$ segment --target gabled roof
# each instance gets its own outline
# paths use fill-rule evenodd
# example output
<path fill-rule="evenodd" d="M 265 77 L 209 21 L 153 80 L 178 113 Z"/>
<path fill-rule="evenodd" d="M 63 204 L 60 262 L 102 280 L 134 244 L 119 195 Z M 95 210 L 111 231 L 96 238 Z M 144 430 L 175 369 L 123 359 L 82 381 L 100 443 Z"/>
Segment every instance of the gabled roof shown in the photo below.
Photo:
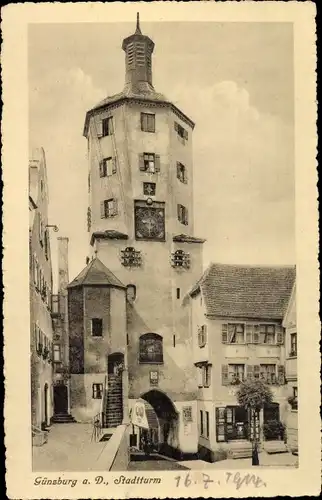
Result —
<path fill-rule="evenodd" d="M 296 266 L 279 266 L 273 267 L 232 265 L 211 263 L 202 277 L 190 292 L 190 296 L 202 292 L 204 299 L 207 315 L 212 316 L 277 319 L 283 319 L 292 290 L 296 274 Z"/>
<path fill-rule="evenodd" d="M 126 288 L 118 279 L 98 258 L 94 258 L 68 286 L 68 288 L 90 285 L 103 285 L 121 288 Z"/>

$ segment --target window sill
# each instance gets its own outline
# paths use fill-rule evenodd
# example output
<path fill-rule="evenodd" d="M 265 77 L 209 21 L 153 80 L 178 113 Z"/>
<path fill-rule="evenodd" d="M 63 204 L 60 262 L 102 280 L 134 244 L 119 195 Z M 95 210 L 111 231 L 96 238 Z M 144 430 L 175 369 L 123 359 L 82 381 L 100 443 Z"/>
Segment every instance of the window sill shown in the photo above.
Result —
<path fill-rule="evenodd" d="M 149 364 L 154 365 L 163 365 L 164 363 L 164 361 L 140 361 L 139 359 L 139 364 L 145 365 Z"/>
<path fill-rule="evenodd" d="M 204 348 L 205 347 L 207 343 L 205 342 L 206 343 L 199 344 L 199 348 Z"/>
<path fill-rule="evenodd" d="M 155 129 L 154 131 L 146 130 L 141 129 L 142 132 L 149 133 L 155 133 Z"/>
<path fill-rule="evenodd" d="M 95 339 L 99 339 L 103 338 L 103 335 L 93 335 L 92 333 L 92 338 Z"/>

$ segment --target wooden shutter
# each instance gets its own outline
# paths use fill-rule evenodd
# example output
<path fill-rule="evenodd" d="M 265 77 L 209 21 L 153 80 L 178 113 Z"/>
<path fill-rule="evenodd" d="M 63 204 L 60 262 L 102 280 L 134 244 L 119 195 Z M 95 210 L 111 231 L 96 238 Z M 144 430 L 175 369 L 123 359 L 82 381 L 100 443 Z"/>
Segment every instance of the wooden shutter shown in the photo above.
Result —
<path fill-rule="evenodd" d="M 105 175 L 104 168 L 105 164 L 105 160 L 101 160 L 103 161 L 100 161 L 99 165 L 99 169 L 100 177 L 104 177 Z"/>
<path fill-rule="evenodd" d="M 184 224 L 187 225 L 188 225 L 188 210 L 186 207 L 184 210 Z"/>
<path fill-rule="evenodd" d="M 255 343 L 259 343 L 259 331 L 260 329 L 258 324 L 254 325 L 253 326 L 253 342 Z"/>
<path fill-rule="evenodd" d="M 285 370 L 284 365 L 278 365 L 278 383 L 284 385 L 285 383 Z"/>
<path fill-rule="evenodd" d="M 97 133 L 97 137 L 100 138 L 103 136 L 103 121 L 101 120 L 99 120 L 96 125 Z"/>
<path fill-rule="evenodd" d="M 102 201 L 100 203 L 100 216 L 101 218 L 105 218 L 106 217 L 105 210 L 105 203 L 106 202 Z"/>
<path fill-rule="evenodd" d="M 118 213 L 118 202 L 115 198 L 113 201 L 113 215 L 117 215 Z"/>
<path fill-rule="evenodd" d="M 160 155 L 156 154 L 155 157 L 155 172 L 160 172 Z"/>
<path fill-rule="evenodd" d="M 276 328 L 276 340 L 278 345 L 284 344 L 284 330 L 282 326 L 281 325 L 277 325 Z"/>
<path fill-rule="evenodd" d="M 187 140 L 188 140 L 188 134 L 187 130 L 184 129 L 184 133 L 183 136 L 184 134 L 184 139 Z"/>
<path fill-rule="evenodd" d="M 229 384 L 228 373 L 228 365 L 222 365 L 222 385 L 227 385 Z"/>
<path fill-rule="evenodd" d="M 179 126 L 177 122 L 174 122 L 174 128 L 177 133 L 178 133 Z"/>
<path fill-rule="evenodd" d="M 206 366 L 206 370 L 208 375 L 208 379 L 206 384 L 207 387 L 210 387 L 211 383 L 212 367 L 210 364 Z"/>
<path fill-rule="evenodd" d="M 222 407 L 223 408 L 216 408 L 216 441 L 219 442 L 225 442 L 226 440 L 226 408 Z"/>
<path fill-rule="evenodd" d="M 228 339 L 228 324 L 222 324 L 222 343 L 227 343 Z"/>
<path fill-rule="evenodd" d="M 117 160 L 114 156 L 114 158 L 112 158 L 112 174 L 115 174 L 117 171 Z"/>
<path fill-rule="evenodd" d="M 109 135 L 115 134 L 114 133 L 114 124 L 113 117 L 109 117 L 108 122 L 109 131 Z"/>
<path fill-rule="evenodd" d="M 184 168 L 184 183 L 187 184 L 188 182 L 188 170 L 186 166 Z"/>
<path fill-rule="evenodd" d="M 141 123 L 141 129 L 142 131 L 146 131 L 147 127 L 147 115 L 145 113 L 141 113 L 140 117 Z"/>
<path fill-rule="evenodd" d="M 181 205 L 179 204 L 177 204 L 177 216 L 179 221 L 181 222 L 182 217 L 181 216 Z"/>
<path fill-rule="evenodd" d="M 139 154 L 139 170 L 141 171 L 145 171 L 144 158 L 144 154 Z"/>
<path fill-rule="evenodd" d="M 253 378 L 253 371 L 254 373 L 253 366 L 251 365 L 246 365 L 246 378 L 249 380 Z"/>
<path fill-rule="evenodd" d="M 253 325 L 251 324 L 246 324 L 246 343 L 249 344 L 253 342 Z"/>

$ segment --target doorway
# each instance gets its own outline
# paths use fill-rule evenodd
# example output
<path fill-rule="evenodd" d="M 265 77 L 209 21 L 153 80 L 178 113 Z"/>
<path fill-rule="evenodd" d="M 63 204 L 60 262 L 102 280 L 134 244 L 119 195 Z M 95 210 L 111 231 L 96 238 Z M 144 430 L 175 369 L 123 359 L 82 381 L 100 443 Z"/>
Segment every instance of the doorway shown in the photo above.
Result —
<path fill-rule="evenodd" d="M 59 384 L 54 386 L 54 413 L 57 414 L 67 414 L 68 412 L 68 395 L 67 386 L 64 384 Z"/>
<path fill-rule="evenodd" d="M 246 439 L 248 438 L 248 413 L 246 409 L 240 406 L 228 406 L 226 409 L 226 429 L 227 441 L 233 440 Z"/>

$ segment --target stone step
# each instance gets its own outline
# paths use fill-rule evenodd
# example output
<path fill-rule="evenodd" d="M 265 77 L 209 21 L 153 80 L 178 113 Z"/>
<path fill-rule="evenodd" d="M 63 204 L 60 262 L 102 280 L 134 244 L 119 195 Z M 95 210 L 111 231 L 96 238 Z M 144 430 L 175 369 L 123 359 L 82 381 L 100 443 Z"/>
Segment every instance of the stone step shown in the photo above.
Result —
<path fill-rule="evenodd" d="M 55 414 L 51 419 L 51 423 L 75 423 L 76 421 L 74 417 L 72 415 L 68 414 Z"/>
<path fill-rule="evenodd" d="M 285 453 L 288 451 L 287 448 L 287 447 L 283 441 L 265 441 L 263 444 L 263 449 L 269 454 Z"/>

